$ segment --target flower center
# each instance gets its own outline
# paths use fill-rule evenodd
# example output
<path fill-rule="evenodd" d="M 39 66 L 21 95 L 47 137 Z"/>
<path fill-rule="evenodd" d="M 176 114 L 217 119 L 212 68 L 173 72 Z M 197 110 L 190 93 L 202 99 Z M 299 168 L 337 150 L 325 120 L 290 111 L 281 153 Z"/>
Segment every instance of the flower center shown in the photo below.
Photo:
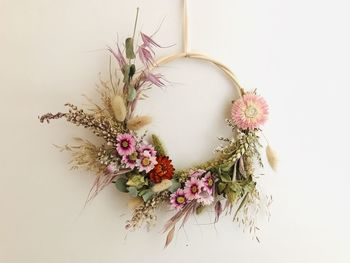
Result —
<path fill-rule="evenodd" d="M 213 186 L 213 182 L 212 178 L 209 178 L 207 182 L 208 186 L 211 187 Z"/>
<path fill-rule="evenodd" d="M 136 161 L 138 156 L 137 157 L 137 153 L 135 152 L 130 155 L 129 156 L 129 160 L 134 161 Z"/>
<path fill-rule="evenodd" d="M 249 105 L 244 112 L 244 113 L 247 118 L 252 118 L 250 119 L 256 118 L 257 114 L 258 116 L 258 112 L 257 108 L 252 105 Z"/>
<path fill-rule="evenodd" d="M 185 201 L 186 200 L 184 196 L 179 196 L 176 198 L 176 202 L 179 204 L 183 204 Z"/>
<path fill-rule="evenodd" d="M 197 185 L 193 185 L 192 187 L 191 185 L 191 192 L 194 194 L 198 192 L 198 188 Z"/>
<path fill-rule="evenodd" d="M 129 142 L 125 140 L 121 142 L 122 149 L 123 148 L 128 148 L 129 146 Z"/>
<path fill-rule="evenodd" d="M 151 162 L 150 163 L 150 159 L 146 157 L 147 158 L 143 158 L 141 162 L 143 166 L 149 166 Z"/>

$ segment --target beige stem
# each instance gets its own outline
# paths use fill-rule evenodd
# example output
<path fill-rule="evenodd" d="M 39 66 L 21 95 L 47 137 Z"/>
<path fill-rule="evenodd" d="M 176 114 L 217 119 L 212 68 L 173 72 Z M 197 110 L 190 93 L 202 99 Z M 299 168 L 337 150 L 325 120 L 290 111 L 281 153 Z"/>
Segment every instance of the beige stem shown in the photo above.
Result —
<path fill-rule="evenodd" d="M 182 36 L 183 40 L 183 51 L 158 59 L 154 64 L 149 70 L 151 71 L 155 68 L 178 59 L 185 58 L 191 58 L 209 62 L 213 64 L 222 70 L 230 80 L 232 80 L 234 87 L 237 91 L 238 95 L 241 97 L 244 91 L 244 90 L 239 83 L 235 75 L 228 67 L 214 59 L 204 54 L 198 53 L 188 52 L 188 25 L 187 4 L 187 0 L 183 0 L 183 32 Z"/>

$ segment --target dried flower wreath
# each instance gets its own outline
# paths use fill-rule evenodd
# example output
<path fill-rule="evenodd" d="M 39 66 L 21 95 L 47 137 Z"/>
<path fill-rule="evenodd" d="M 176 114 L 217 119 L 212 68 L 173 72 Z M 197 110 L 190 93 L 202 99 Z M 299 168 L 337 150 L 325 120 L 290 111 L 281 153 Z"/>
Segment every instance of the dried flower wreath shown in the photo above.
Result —
<path fill-rule="evenodd" d="M 48 113 L 38 118 L 43 122 L 63 118 L 76 125 L 89 129 L 96 135 L 105 140 L 100 146 L 87 141 L 76 137 L 76 145 L 67 145 L 59 148 L 73 152 L 72 168 L 85 168 L 96 173 L 96 178 L 86 201 L 92 200 L 107 185 L 114 184 L 119 191 L 129 193 L 132 197 L 128 205 L 134 209 L 132 218 L 127 221 L 126 228 L 132 230 L 138 228 L 144 223 L 150 227 L 156 218 L 155 211 L 161 204 L 169 204 L 177 213 L 165 224 L 164 232 L 168 232 L 165 245 L 168 246 L 174 235 L 176 224 L 180 223 L 181 229 L 191 214 L 200 213 L 209 206 L 214 206 L 216 224 L 223 212 L 233 213 L 233 219 L 246 227 L 254 234 L 256 230 L 256 217 L 259 211 L 266 211 L 271 201 L 271 197 L 263 198 L 258 189 L 254 169 L 256 161 L 259 165 L 263 166 L 259 151 L 262 146 L 259 142 L 261 132 L 260 128 L 268 118 L 268 106 L 264 99 L 255 92 L 247 92 L 239 87 L 241 97 L 232 102 L 231 119 L 227 119 L 228 126 L 232 128 L 232 138 L 218 138 L 225 144 L 217 148 L 217 156 L 210 161 L 185 170 L 176 170 L 172 162 L 159 138 L 153 134 L 149 143 L 146 139 L 146 133 L 140 135 L 136 132 L 151 122 L 150 116 L 134 116 L 135 105 L 138 101 L 146 98 L 144 92 L 152 86 L 163 87 L 166 82 L 162 75 L 152 73 L 152 69 L 160 64 L 154 60 L 154 48 L 162 48 L 152 37 L 140 32 L 140 44 L 134 44 L 137 21 L 137 14 L 133 36 L 125 40 L 124 52 L 117 44 L 117 49 L 107 48 L 116 60 L 117 66 L 123 77 L 120 79 L 113 74 L 110 66 L 110 77 L 108 81 L 101 80 L 98 90 L 101 100 L 100 106 L 90 100 L 93 107 L 87 111 L 67 102 L 68 112 Z M 273 169 L 276 165 L 276 156 L 269 146 L 266 149 L 268 161 Z M 137 56 L 143 65 L 140 70 L 136 70 L 135 61 Z M 218 62 L 210 61 L 222 68 L 227 73 L 231 72 Z M 192 54 L 193 57 L 205 59 L 202 55 Z M 187 51 L 185 56 L 191 56 Z M 167 62 L 169 57 L 162 60 Z"/>

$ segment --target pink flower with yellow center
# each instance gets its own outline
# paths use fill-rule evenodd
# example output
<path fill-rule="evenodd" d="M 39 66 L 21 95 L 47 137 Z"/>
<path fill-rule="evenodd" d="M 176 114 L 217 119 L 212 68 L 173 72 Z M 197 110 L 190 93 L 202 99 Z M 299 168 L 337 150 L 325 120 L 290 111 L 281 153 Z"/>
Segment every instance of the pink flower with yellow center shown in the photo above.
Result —
<path fill-rule="evenodd" d="M 125 155 L 123 156 L 121 161 L 125 166 L 127 168 L 133 169 L 137 166 L 138 154 L 139 156 L 138 152 L 134 151 L 136 152 L 134 152 L 129 155 Z"/>
<path fill-rule="evenodd" d="M 141 154 L 144 154 L 146 152 L 150 152 L 148 153 L 152 156 L 156 156 L 157 153 L 155 149 L 152 145 L 148 144 L 144 145 L 143 145 L 138 148 L 138 152 Z"/>
<path fill-rule="evenodd" d="M 208 191 L 207 191 L 204 187 L 202 192 L 201 190 L 201 192 L 198 199 L 197 198 L 197 202 L 201 203 L 203 205 L 208 205 L 213 204 L 211 203 L 215 200 L 214 199 L 212 192 L 213 192 L 212 190 Z"/>
<path fill-rule="evenodd" d="M 179 188 L 175 193 L 171 194 L 170 199 L 171 206 L 177 210 L 179 210 L 183 208 L 188 202 L 188 200 L 185 195 L 185 193 L 183 189 Z"/>
<path fill-rule="evenodd" d="M 185 184 L 185 190 L 184 188 L 185 195 L 188 200 L 191 200 L 198 199 L 202 190 L 203 185 L 203 181 L 198 179 L 194 177 L 191 177 Z"/>
<path fill-rule="evenodd" d="M 117 136 L 117 145 L 116 149 L 119 155 L 123 156 L 132 154 L 136 149 L 136 141 L 135 137 L 131 134 L 121 134 Z"/>
<path fill-rule="evenodd" d="M 202 177 L 203 184 L 203 186 L 204 184 L 203 189 L 206 191 L 211 194 L 213 192 L 214 182 L 214 178 L 212 174 L 210 173 L 212 172 L 208 172 L 208 174 L 207 172 L 203 178 Z"/>
<path fill-rule="evenodd" d="M 198 170 L 197 170 L 190 172 L 190 176 L 189 174 L 190 177 L 198 178 L 202 176 L 206 171 L 201 169 Z"/>
<path fill-rule="evenodd" d="M 152 156 L 149 151 L 144 151 L 144 153 L 142 154 L 140 154 L 140 156 L 136 163 L 137 163 L 137 166 L 140 172 L 144 171 L 147 173 L 149 173 L 155 166 L 158 163 L 156 159 L 156 156 Z"/>
<path fill-rule="evenodd" d="M 268 106 L 264 98 L 253 93 L 245 93 L 243 97 L 235 101 L 232 106 L 231 112 L 231 116 L 234 123 L 240 130 L 254 129 L 258 128 L 266 122 L 268 115 Z"/>

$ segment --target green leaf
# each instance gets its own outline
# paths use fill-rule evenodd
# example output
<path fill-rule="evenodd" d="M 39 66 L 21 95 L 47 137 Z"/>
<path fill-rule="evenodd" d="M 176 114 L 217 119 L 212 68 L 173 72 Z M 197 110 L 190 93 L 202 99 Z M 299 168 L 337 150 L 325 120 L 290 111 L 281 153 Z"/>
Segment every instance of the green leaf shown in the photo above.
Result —
<path fill-rule="evenodd" d="M 129 68 L 129 79 L 131 79 L 134 75 L 136 71 L 136 68 L 134 64 L 132 64 Z"/>
<path fill-rule="evenodd" d="M 128 180 L 128 179 L 121 177 L 117 179 L 115 183 L 116 188 L 120 191 L 123 192 L 128 192 L 126 184 Z"/>
<path fill-rule="evenodd" d="M 134 47 L 134 42 L 133 38 L 129 38 L 131 37 L 127 38 L 125 42 L 126 52 L 126 57 L 129 59 L 133 59 L 135 58 Z"/>
<path fill-rule="evenodd" d="M 218 190 L 219 194 L 222 194 L 224 191 L 226 187 L 226 184 L 224 183 L 220 183 L 222 182 L 218 183 Z"/>
<path fill-rule="evenodd" d="M 152 198 L 154 194 L 154 192 L 150 189 L 145 189 L 147 190 L 143 190 L 141 195 L 141 191 L 140 194 L 142 197 L 144 201 L 145 202 L 146 202 Z"/>
<path fill-rule="evenodd" d="M 136 93 L 137 93 L 135 88 L 133 86 L 129 86 L 128 91 L 128 96 L 127 100 L 130 102 L 134 101 L 134 100 L 136 97 Z"/>
<path fill-rule="evenodd" d="M 221 181 L 225 183 L 228 183 L 232 181 L 231 177 L 227 174 L 221 174 L 220 177 Z"/>
<path fill-rule="evenodd" d="M 171 180 L 172 184 L 168 189 L 171 193 L 174 193 L 177 189 L 181 187 L 181 183 L 174 179 Z"/>
<path fill-rule="evenodd" d="M 226 173 L 224 172 L 229 172 L 231 170 L 234 163 L 230 162 L 225 162 L 227 163 L 222 164 L 220 167 L 222 171 L 222 172 Z"/>
<path fill-rule="evenodd" d="M 138 191 L 136 187 L 127 187 L 127 191 L 129 192 L 131 196 L 136 197 L 138 196 Z"/>
<path fill-rule="evenodd" d="M 123 83 L 129 83 L 130 77 L 129 79 L 130 70 L 130 66 L 126 64 L 127 65 L 124 65 L 122 70 L 124 78 L 123 79 Z"/>
<path fill-rule="evenodd" d="M 156 151 L 157 151 L 157 155 L 160 156 L 166 156 L 167 154 L 165 149 L 161 141 L 157 135 L 153 134 L 152 133 L 152 137 L 153 145 Z"/>

